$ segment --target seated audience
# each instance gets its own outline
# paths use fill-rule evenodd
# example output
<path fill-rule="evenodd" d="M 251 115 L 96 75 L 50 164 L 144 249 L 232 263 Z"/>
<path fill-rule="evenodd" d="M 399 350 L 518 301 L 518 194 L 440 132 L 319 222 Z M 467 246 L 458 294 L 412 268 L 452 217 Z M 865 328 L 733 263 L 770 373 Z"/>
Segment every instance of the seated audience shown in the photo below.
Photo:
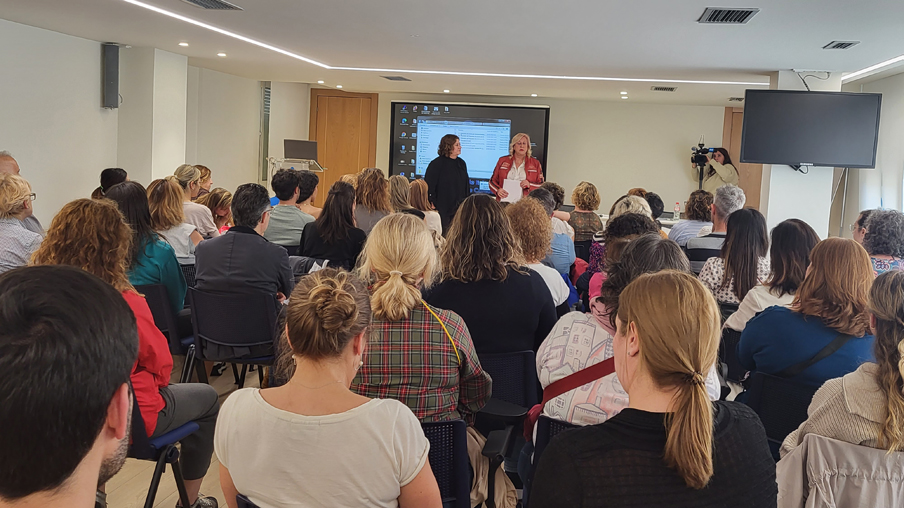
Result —
<path fill-rule="evenodd" d="M 287 311 L 286 353 L 282 362 L 291 378 L 287 384 L 269 389 L 244 388 L 233 393 L 224 404 L 216 430 L 215 449 L 221 465 L 220 484 L 230 507 L 235 507 L 234 500 L 239 492 L 261 507 L 282 508 L 300 506 L 438 508 L 442 506 L 439 489 L 427 457 L 430 446 L 414 413 L 395 399 L 370 399 L 348 389 L 368 353 L 368 329 L 372 321 L 367 289 L 354 275 L 328 268 L 301 278 L 296 296 L 291 298 Z"/>
<path fill-rule="evenodd" d="M 541 184 L 539 188 L 546 190 L 551 194 L 555 202 L 553 216 L 554 217 L 567 223 L 570 219 L 570 213 L 560 210 L 564 203 L 565 193 L 564 188 L 554 182 L 546 181 Z"/>
<path fill-rule="evenodd" d="M 394 175 L 389 178 L 390 203 L 393 212 L 401 212 L 407 209 L 411 209 L 409 181 L 406 177 L 399 175 Z"/>
<path fill-rule="evenodd" d="M 357 227 L 369 234 L 374 225 L 381 219 L 392 212 L 389 196 L 389 189 L 388 182 L 382 170 L 375 168 L 367 168 L 358 175 L 358 184 L 356 188 L 356 207 L 354 213 Z"/>
<path fill-rule="evenodd" d="M 34 194 L 28 182 L 23 178 L 15 174 L 0 173 L 0 273 L 21 266 L 27 265 L 33 252 L 37 249 L 42 240 L 42 236 L 26 228 L 23 221 L 32 215 Z"/>
<path fill-rule="evenodd" d="M 119 471 L 125 462 L 129 441 L 131 394 L 128 382 L 139 348 L 134 317 L 120 294 L 107 283 L 77 268 L 44 266 L 17 269 L 0 277 L 0 431 L 0 505 L 30 507 L 86 507 L 105 502 L 104 494 L 94 492 Z M 65 422 L 65 430 L 53 426 L 53 422 Z"/>
<path fill-rule="evenodd" d="M 339 181 L 349 184 L 356 190 L 358 182 L 358 177 L 359 173 L 353 173 L 351 174 L 345 174 L 340 176 Z"/>
<path fill-rule="evenodd" d="M 819 388 L 827 380 L 853 372 L 864 362 L 874 360 L 871 351 L 874 339 L 869 330 L 868 293 L 873 277 L 868 255 L 864 249 L 852 239 L 830 238 L 818 243 L 810 253 L 810 266 L 790 308 L 772 306 L 747 323 L 738 346 L 738 360 L 745 369 L 781 376 L 790 368 L 808 361 L 838 338 L 844 337 L 847 341 L 832 354 L 788 379 Z"/>
<path fill-rule="evenodd" d="M 808 410 L 809 418 L 783 441 L 781 451 L 782 457 L 799 445 L 807 434 L 815 434 L 854 444 L 896 452 L 904 451 L 904 406 L 902 352 L 904 348 L 904 273 L 895 270 L 880 275 L 870 288 L 870 327 L 875 336 L 875 362 L 864 362 L 858 369 L 839 378 L 828 380 L 815 394 Z"/>
<path fill-rule="evenodd" d="M 195 226 L 186 222 L 182 204 L 183 196 L 182 190 L 177 181 L 171 177 L 152 181 L 147 190 L 151 224 L 152 229 L 172 247 L 180 264 L 195 264 L 195 248 L 203 239 Z"/>
<path fill-rule="evenodd" d="M 182 189 L 183 193 L 183 208 L 186 222 L 195 226 L 203 238 L 210 238 L 219 236 L 219 229 L 214 222 L 211 210 L 204 205 L 192 202 L 199 195 L 201 172 L 195 166 L 184 164 L 177 168 L 172 176 Z"/>
<path fill-rule="evenodd" d="M 220 234 L 225 233 L 233 225 L 232 218 L 230 211 L 232 202 L 232 195 L 227 189 L 217 187 L 213 189 L 203 196 L 199 197 L 196 201 L 197 204 L 205 206 L 211 211 L 215 226 Z"/>
<path fill-rule="evenodd" d="M 222 294 L 237 294 L 260 293 L 272 295 L 280 302 L 290 295 L 294 287 L 294 277 L 290 267 L 286 250 L 266 240 L 263 235 L 269 225 L 270 209 L 268 193 L 264 187 L 258 184 L 242 184 L 236 191 L 231 211 L 236 224 L 225 235 L 200 243 L 196 251 L 196 289 L 207 292 Z"/>
<path fill-rule="evenodd" d="M 621 198 L 615 203 L 610 211 L 609 219 L 628 213 L 636 213 L 646 215 L 652 219 L 652 212 L 649 205 L 646 200 L 640 197 L 632 195 L 626 195 Z"/>
<path fill-rule="evenodd" d="M 506 208 L 505 213 L 510 220 L 514 236 L 520 247 L 526 266 L 541 275 L 546 283 L 552 296 L 554 305 L 559 307 L 565 304 L 564 312 L 558 311 L 559 315 L 567 312 L 567 301 L 570 291 L 561 274 L 555 269 L 540 263 L 550 249 L 550 240 L 552 233 L 552 227 L 545 210 L 538 200 L 530 199 L 522 199 Z"/>
<path fill-rule="evenodd" d="M 647 192 L 643 197 L 647 202 L 650 207 L 653 220 L 658 222 L 664 211 L 664 204 L 661 198 L 658 194 L 651 192 Z"/>
<path fill-rule="evenodd" d="M 866 223 L 866 229 L 863 239 L 862 244 L 869 254 L 875 276 L 890 270 L 904 270 L 904 213 L 897 210 L 872 210 Z"/>
<path fill-rule="evenodd" d="M 528 197 L 535 199 L 543 206 L 552 225 L 551 245 L 549 251 L 542 261 L 545 264 L 554 268 L 561 274 L 568 275 L 571 267 L 576 258 L 573 239 L 574 231 L 566 222 L 554 216 L 555 201 L 551 194 L 544 189 L 539 188 L 529 192 Z"/>
<path fill-rule="evenodd" d="M 180 462 L 187 492 L 192 508 L 217 508 L 216 498 L 199 495 L 199 490 L 210 463 L 213 450 L 213 438 L 219 405 L 217 392 L 212 386 L 199 383 L 190 383 L 169 385 L 173 364 L 167 340 L 156 326 L 145 299 L 135 291 L 127 276 L 126 271 L 133 234 L 114 202 L 107 200 L 79 199 L 64 206 L 54 219 L 41 246 L 34 254 L 33 261 L 36 265 L 66 265 L 80 268 L 100 278 L 117 290 L 133 312 L 138 331 L 138 359 L 134 364 L 130 378 L 138 407 L 149 437 L 158 437 L 190 421 L 196 422 L 201 428 L 181 440 Z"/>
<path fill-rule="evenodd" d="M 571 196 L 571 200 L 575 207 L 568 222 L 573 228 L 575 232 L 574 242 L 584 242 L 592 240 L 594 234 L 604 229 L 601 221 L 596 212 L 600 203 L 600 198 L 596 187 L 591 183 L 582 180 L 575 188 Z"/>
<path fill-rule="evenodd" d="M 450 311 L 430 307 L 422 300 L 420 287 L 430 287 L 437 273 L 438 259 L 430 232 L 422 220 L 406 214 L 393 214 L 382 220 L 374 227 L 364 248 L 358 273 L 371 289 L 371 305 L 373 314 L 368 351 L 350 389 L 354 392 L 367 397 L 396 399 L 408 406 L 419 420 L 428 422 L 463 418 L 472 425 L 476 414 L 489 399 L 492 380 L 481 367 L 467 327 L 461 317 Z"/>
<path fill-rule="evenodd" d="M 425 213 L 425 221 L 429 229 L 437 235 L 442 236 L 442 225 L 440 216 L 428 199 L 428 187 L 426 182 L 422 179 L 417 179 L 410 182 L 409 200 L 412 207 Z"/>
<path fill-rule="evenodd" d="M 734 212 L 743 208 L 746 201 L 746 197 L 743 190 L 738 186 L 727 184 L 716 189 L 711 206 L 712 227 L 709 233 L 703 234 L 704 230 L 700 232 L 701 236 L 690 238 L 686 241 L 685 251 L 690 261 L 692 270 L 695 274 L 699 274 L 705 263 L 710 258 L 719 257 L 726 235 L 728 217 Z"/>
<path fill-rule="evenodd" d="M 300 245 L 302 232 L 306 224 L 313 222 L 315 218 L 296 207 L 296 203 L 300 192 L 300 183 L 298 173 L 292 170 L 283 169 L 276 172 L 271 179 L 271 186 L 280 202 L 270 211 L 270 222 L 263 236 L 271 242 L 284 247 L 292 247 L 294 251 Z"/>
<path fill-rule="evenodd" d="M 207 167 L 203 165 L 194 165 L 201 173 L 201 177 L 199 183 L 200 189 L 197 196 L 193 199 L 196 201 L 211 192 L 211 188 L 213 184 L 212 175 L 211 170 Z"/>
<path fill-rule="evenodd" d="M 685 206 L 685 218 L 678 221 L 671 229 L 667 238 L 677 242 L 680 246 L 685 247 L 689 239 L 697 236 L 701 229 L 708 226 L 712 227 L 711 206 L 713 202 L 713 195 L 707 191 L 699 190 L 692 192 Z"/>
<path fill-rule="evenodd" d="M 354 213 L 355 207 L 355 189 L 349 184 L 340 181 L 334 183 L 329 191 L 320 217 L 305 227 L 302 234 L 300 255 L 315 259 L 329 261 L 329 266 L 348 269 L 353 268 L 366 240 L 366 233 L 356 226 Z"/>
<path fill-rule="evenodd" d="M 184 308 L 187 285 L 172 247 L 157 235 L 152 226 L 146 191 L 140 183 L 128 181 L 115 185 L 106 191 L 105 197 L 115 202 L 133 233 L 131 248 L 128 259 L 128 280 L 134 286 L 156 284 L 161 284 L 165 286 L 175 316 Z"/>
<path fill-rule="evenodd" d="M 442 274 L 441 282 L 432 289 L 426 301 L 435 307 L 453 311 L 464 319 L 478 354 L 515 352 L 536 349 L 556 322 L 556 313 L 552 297 L 542 276 L 525 267 L 508 218 L 499 203 L 490 195 L 474 194 L 464 200 L 450 225 L 441 257 Z"/>
<path fill-rule="evenodd" d="M 638 187 L 636 188 L 631 188 L 627 193 L 628 196 L 634 196 L 642 198 L 645 198 L 647 192 L 644 188 Z"/>
<path fill-rule="evenodd" d="M 866 232 L 866 224 L 871 214 L 875 210 L 862 210 L 859 214 L 856 220 L 850 227 L 852 233 L 853 239 L 862 245 L 863 243 Z"/>
<path fill-rule="evenodd" d="M 628 213 L 608 220 L 604 231 L 598 236 L 599 241 L 593 244 L 599 248 L 591 250 L 591 260 L 587 272 L 579 278 L 577 287 L 579 292 L 587 292 L 591 299 L 599 295 L 599 289 L 606 277 L 610 261 L 617 261 L 621 251 L 612 252 L 625 245 L 621 240 L 628 241 L 643 235 L 651 233 L 659 233 L 659 227 L 644 214 Z"/>
<path fill-rule="evenodd" d="M 299 181 L 299 195 L 297 199 L 296 206 L 303 212 L 315 218 L 319 218 L 322 208 L 314 207 L 313 202 L 316 198 L 319 184 L 319 178 L 317 174 L 308 170 L 299 170 L 297 173 Z"/>
<path fill-rule="evenodd" d="M 93 191 L 91 195 L 91 199 L 102 199 L 110 188 L 119 183 L 129 181 L 127 172 L 121 168 L 105 168 L 100 175 L 100 186 Z"/>
<path fill-rule="evenodd" d="M 620 294 L 613 349 L 616 373 L 629 399 L 628 407 L 602 423 L 563 433 L 551 442 L 540 459 L 530 496 L 531 508 L 578 506 L 587 508 L 609 506 L 775 506 L 777 494 L 775 469 L 761 421 L 749 407 L 737 402 L 709 401 L 704 377 L 716 364 L 719 344 L 720 312 L 710 292 L 689 273 L 668 271 L 640 276 Z"/>
<path fill-rule="evenodd" d="M 0 175 L 4 174 L 19 175 L 20 169 L 17 160 L 7 151 L 0 151 Z M 43 228 L 37 218 L 33 215 L 29 215 L 21 221 L 28 230 L 40 235 L 43 239 L 45 233 Z"/>
<path fill-rule="evenodd" d="M 765 219 L 761 213 L 754 209 L 741 209 L 732 213 L 727 222 L 726 237 L 719 256 L 711 258 L 705 262 L 699 274 L 699 278 L 714 294 L 718 303 L 739 304 L 753 287 L 766 281 L 770 273 L 770 262 L 767 254 L 769 242 L 767 234 Z"/>
<path fill-rule="evenodd" d="M 743 331 L 748 321 L 766 309 L 773 306 L 790 306 L 798 289 L 803 281 L 810 262 L 810 252 L 819 241 L 817 234 L 808 224 L 798 219 L 788 219 L 778 224 L 771 232 L 770 261 L 771 274 L 763 284 L 756 285 L 746 294 L 737 311 L 731 314 L 723 326 L 738 331 Z"/>

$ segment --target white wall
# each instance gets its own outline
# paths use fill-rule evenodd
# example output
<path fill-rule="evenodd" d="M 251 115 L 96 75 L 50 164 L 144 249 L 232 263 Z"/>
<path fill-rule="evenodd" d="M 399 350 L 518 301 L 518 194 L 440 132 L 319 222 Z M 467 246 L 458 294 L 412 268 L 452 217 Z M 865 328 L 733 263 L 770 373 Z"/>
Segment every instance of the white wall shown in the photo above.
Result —
<path fill-rule="evenodd" d="M 269 132 L 269 157 L 284 158 L 284 139 L 307 140 L 309 135 L 310 115 L 310 85 L 302 83 L 271 82 L 271 100 Z"/>
<path fill-rule="evenodd" d="M 154 48 L 121 48 L 120 55 L 120 87 L 121 103 L 119 108 L 117 166 L 126 169 L 132 179 L 146 185 L 152 181 L 154 86 Z"/>
<path fill-rule="evenodd" d="M 690 149 L 704 134 L 708 146 L 720 146 L 725 108 L 714 106 L 695 106 L 635 104 L 625 101 L 615 102 L 550 99 L 413 94 L 383 94 L 379 97 L 377 140 L 377 167 L 389 168 L 389 154 L 391 101 L 458 102 L 510 104 L 541 104 L 550 106 L 550 118 L 547 163 L 547 179 L 564 186 L 569 203 L 571 190 L 582 180 L 590 181 L 598 187 L 601 195 L 601 209 L 606 213 L 614 201 L 633 187 L 643 187 L 660 195 L 669 211 L 677 201 L 684 202 L 698 184 L 691 176 Z"/>
<path fill-rule="evenodd" d="M 154 76 L 152 177 L 156 179 L 170 175 L 180 165 L 185 163 L 186 143 L 187 64 L 187 57 L 157 49 L 155 49 Z"/>
<path fill-rule="evenodd" d="M 9 150 L 17 157 L 21 170 L 21 175 L 29 181 L 38 197 L 35 203 L 35 214 L 47 228 L 55 213 L 67 202 L 80 197 L 87 197 L 98 184 L 101 169 L 117 165 L 117 111 L 103 109 L 101 99 L 102 56 L 100 43 L 27 26 L 0 19 L 0 81 L 0 109 L 3 119 L 0 123 L 0 150 Z"/>

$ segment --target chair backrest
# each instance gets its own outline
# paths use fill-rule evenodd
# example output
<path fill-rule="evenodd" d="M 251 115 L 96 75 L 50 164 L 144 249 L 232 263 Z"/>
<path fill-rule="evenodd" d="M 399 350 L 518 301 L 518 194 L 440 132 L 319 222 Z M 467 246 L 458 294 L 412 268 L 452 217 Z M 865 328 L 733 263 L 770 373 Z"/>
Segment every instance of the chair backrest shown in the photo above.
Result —
<path fill-rule="evenodd" d="M 725 328 L 722 333 L 719 351 L 719 359 L 728 366 L 728 371 L 726 379 L 738 383 L 746 377 L 748 371 L 739 362 L 737 353 L 741 332 L 729 328 Z"/>
<path fill-rule="evenodd" d="M 196 353 L 201 360 L 209 359 L 203 354 L 208 342 L 219 346 L 235 348 L 261 346 L 274 343 L 277 316 L 276 301 L 274 295 L 264 294 L 249 294 L 227 295 L 208 293 L 189 287 L 188 295 L 192 312 L 192 323 L 195 339 Z M 210 358 L 216 360 L 221 358 Z"/>
<path fill-rule="evenodd" d="M 261 508 L 252 502 L 245 496 L 239 493 L 236 498 L 238 508 Z"/>
<path fill-rule="evenodd" d="M 442 499 L 444 506 L 453 506 L 457 508 L 470 508 L 470 480 L 469 459 L 467 447 L 467 426 L 463 419 L 439 422 L 422 422 L 422 427 L 425 435 L 430 443 L 429 458 L 430 466 L 439 486 Z"/>
<path fill-rule="evenodd" d="M 278 245 L 283 248 L 284 248 L 289 256 L 298 256 L 300 251 L 300 245 L 287 246 L 285 245 Z"/>
<path fill-rule="evenodd" d="M 751 377 L 749 386 L 747 403 L 759 416 L 764 426 L 767 438 L 774 448 L 776 444 L 780 446 L 783 440 L 803 422 L 807 419 L 807 410 L 817 388 L 797 382 L 758 372 Z"/>
<path fill-rule="evenodd" d="M 541 415 L 536 422 L 536 433 L 534 455 L 533 461 L 534 467 L 538 464 L 541 455 L 553 437 L 565 430 L 576 428 L 580 428 L 580 426 L 567 422 Z"/>
<path fill-rule="evenodd" d="M 195 277 L 196 271 L 195 264 L 181 264 L 180 267 L 188 287 L 194 287 L 196 284 Z"/>
<path fill-rule="evenodd" d="M 178 355 L 184 354 L 180 340 L 176 318 L 172 310 L 172 306 L 165 286 L 161 284 L 153 284 L 151 285 L 145 285 L 135 286 L 136 291 L 144 296 L 153 316 L 156 327 L 167 337 L 171 354 Z"/>
<path fill-rule="evenodd" d="M 727 303 L 719 303 L 719 307 L 721 316 L 721 321 L 724 325 L 724 323 L 730 315 L 738 311 L 739 307 L 739 304 Z"/>
<path fill-rule="evenodd" d="M 510 403 L 529 408 L 538 403 L 538 381 L 536 370 L 535 353 L 531 351 L 518 351 L 520 352 L 478 355 L 481 365 L 485 371 L 489 373 L 493 380 L 493 397 Z"/>
<path fill-rule="evenodd" d="M 592 240 L 586 240 L 584 241 L 575 241 L 574 244 L 575 256 L 589 263 L 590 251 L 590 247 L 593 243 Z"/>

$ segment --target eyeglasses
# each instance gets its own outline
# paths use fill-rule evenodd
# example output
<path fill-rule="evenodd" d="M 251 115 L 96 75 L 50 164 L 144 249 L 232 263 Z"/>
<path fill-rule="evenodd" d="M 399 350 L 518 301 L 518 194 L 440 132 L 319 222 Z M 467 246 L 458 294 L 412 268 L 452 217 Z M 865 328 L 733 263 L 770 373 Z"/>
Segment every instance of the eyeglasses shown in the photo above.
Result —
<path fill-rule="evenodd" d="M 849 228 L 852 233 L 858 230 L 859 228 L 859 226 L 855 223 L 851 224 L 850 224 Z"/>
<path fill-rule="evenodd" d="M 35 201 L 36 199 L 36 194 L 34 193 L 30 193 L 28 196 L 29 200 L 31 201 Z"/>

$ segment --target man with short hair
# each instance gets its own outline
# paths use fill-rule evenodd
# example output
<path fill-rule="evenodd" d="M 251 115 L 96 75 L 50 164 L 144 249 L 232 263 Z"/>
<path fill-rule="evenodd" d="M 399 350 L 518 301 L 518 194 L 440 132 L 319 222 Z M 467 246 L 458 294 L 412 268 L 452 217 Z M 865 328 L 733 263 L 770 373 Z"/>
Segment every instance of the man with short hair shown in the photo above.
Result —
<path fill-rule="evenodd" d="M 0 150 L 0 174 L 8 174 L 19 175 L 20 171 L 20 168 L 17 161 L 8 150 Z M 21 220 L 22 224 L 30 231 L 39 235 L 43 238 L 45 235 L 44 229 L 38 219 L 32 215 L 30 215 Z"/>
<path fill-rule="evenodd" d="M 567 223 L 553 216 L 555 205 L 555 200 L 553 196 L 547 189 L 537 188 L 529 193 L 528 197 L 538 200 L 544 208 L 552 223 L 553 229 L 550 252 L 542 261 L 543 264 L 554 268 L 561 274 L 567 275 L 576 258 L 573 239 L 574 231 Z"/>
<path fill-rule="evenodd" d="M 298 172 L 291 170 L 282 169 L 273 175 L 271 182 L 271 187 L 280 201 L 271 211 L 269 224 L 263 236 L 271 242 L 287 248 L 290 255 L 296 255 L 300 244 L 302 231 L 306 224 L 313 222 L 315 218 L 296 207 L 296 202 L 299 197 L 300 190 L 299 186 L 300 182 Z"/>
<path fill-rule="evenodd" d="M 718 187 L 714 195 L 713 202 L 710 206 L 713 224 L 711 232 L 688 240 L 685 249 L 694 273 L 698 275 L 707 260 L 712 257 L 718 257 L 725 240 L 728 217 L 734 212 L 743 208 L 746 201 L 745 192 L 739 187 L 731 183 Z"/>
<path fill-rule="evenodd" d="M 15 269 L 0 276 L 0 506 L 62 508 L 95 506 L 97 488 L 117 473 L 124 463 L 129 445 L 132 397 L 129 385 L 130 374 L 138 354 L 138 337 L 135 317 L 120 293 L 96 277 L 80 269 L 66 266 L 36 266 Z"/>

